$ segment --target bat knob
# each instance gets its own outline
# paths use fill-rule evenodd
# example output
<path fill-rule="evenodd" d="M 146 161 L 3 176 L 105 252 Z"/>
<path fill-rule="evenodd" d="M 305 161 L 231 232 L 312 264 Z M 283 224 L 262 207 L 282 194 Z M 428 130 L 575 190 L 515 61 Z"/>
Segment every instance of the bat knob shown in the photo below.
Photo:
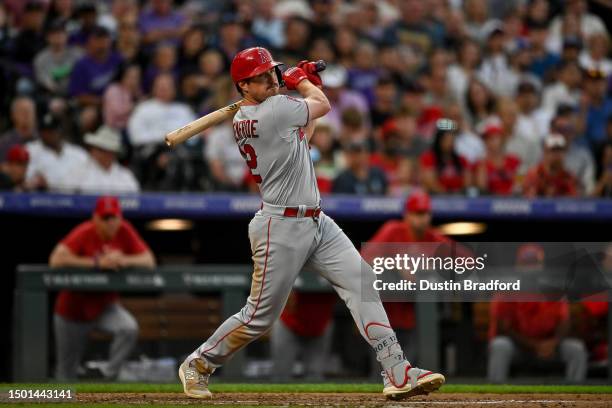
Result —
<path fill-rule="evenodd" d="M 326 62 L 323 60 L 318 60 L 314 62 L 315 70 L 316 72 L 320 72 L 326 69 Z"/>

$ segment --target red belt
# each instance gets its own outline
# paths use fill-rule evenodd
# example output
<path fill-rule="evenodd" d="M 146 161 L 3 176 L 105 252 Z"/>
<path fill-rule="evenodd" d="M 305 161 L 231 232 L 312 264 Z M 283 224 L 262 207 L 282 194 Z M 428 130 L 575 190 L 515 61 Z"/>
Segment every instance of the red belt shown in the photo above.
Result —
<path fill-rule="evenodd" d="M 286 207 L 283 215 L 287 217 L 297 217 L 299 213 L 299 208 L 297 207 Z M 303 215 L 303 217 L 317 217 L 319 216 L 321 212 L 321 208 L 309 208 L 311 209 L 306 209 Z"/>

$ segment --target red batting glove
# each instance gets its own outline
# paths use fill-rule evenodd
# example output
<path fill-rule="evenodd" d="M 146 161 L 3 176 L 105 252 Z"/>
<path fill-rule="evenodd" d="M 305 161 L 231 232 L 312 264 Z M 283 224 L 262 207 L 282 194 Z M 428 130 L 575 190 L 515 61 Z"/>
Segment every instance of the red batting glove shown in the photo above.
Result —
<path fill-rule="evenodd" d="M 300 68 L 293 67 L 286 70 L 283 74 L 283 79 L 288 90 L 295 90 L 298 84 L 303 80 L 308 79 L 307 74 Z"/>
<path fill-rule="evenodd" d="M 303 60 L 298 63 L 297 67 L 304 70 L 308 78 L 315 86 L 322 87 L 322 81 L 316 69 L 314 62 L 310 62 L 306 60 Z"/>

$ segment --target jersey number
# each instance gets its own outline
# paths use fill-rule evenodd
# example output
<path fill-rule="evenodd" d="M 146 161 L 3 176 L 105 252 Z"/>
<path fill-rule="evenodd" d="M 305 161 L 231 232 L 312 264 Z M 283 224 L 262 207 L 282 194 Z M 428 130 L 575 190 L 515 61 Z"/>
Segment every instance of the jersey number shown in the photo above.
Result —
<path fill-rule="evenodd" d="M 257 160 L 257 156 L 255 150 L 252 145 L 248 144 L 244 144 L 240 149 L 240 151 L 248 166 L 255 182 L 259 184 L 263 181 L 260 175 L 253 172 L 256 170 L 258 164 Z"/>

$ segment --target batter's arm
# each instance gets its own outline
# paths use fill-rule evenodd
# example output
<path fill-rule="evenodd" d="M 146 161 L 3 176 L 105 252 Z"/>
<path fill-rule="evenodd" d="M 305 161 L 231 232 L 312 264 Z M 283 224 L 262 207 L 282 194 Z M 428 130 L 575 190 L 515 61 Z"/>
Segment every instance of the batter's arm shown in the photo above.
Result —
<path fill-rule="evenodd" d="M 330 103 L 323 91 L 306 79 L 299 82 L 296 88 L 307 104 L 309 111 L 309 117 L 308 119 L 309 123 L 327 114 L 331 109 Z"/>

